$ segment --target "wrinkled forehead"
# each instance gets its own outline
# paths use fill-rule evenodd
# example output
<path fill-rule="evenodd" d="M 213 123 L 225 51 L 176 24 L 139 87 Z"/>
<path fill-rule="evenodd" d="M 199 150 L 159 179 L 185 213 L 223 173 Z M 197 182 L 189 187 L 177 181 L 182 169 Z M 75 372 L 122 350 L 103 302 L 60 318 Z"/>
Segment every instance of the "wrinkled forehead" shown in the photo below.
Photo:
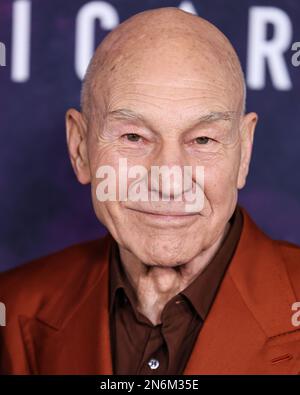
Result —
<path fill-rule="evenodd" d="M 104 102 L 106 111 L 115 107 L 142 106 L 144 102 L 165 109 L 169 108 L 179 112 L 194 106 L 208 106 L 213 111 L 238 111 L 242 101 L 243 92 L 235 72 L 228 59 L 217 56 L 204 45 L 196 51 L 174 42 L 166 46 L 150 47 L 138 47 L 132 52 L 121 51 L 106 62 L 105 68 L 101 72 L 93 90 L 93 100 L 96 108 Z"/>

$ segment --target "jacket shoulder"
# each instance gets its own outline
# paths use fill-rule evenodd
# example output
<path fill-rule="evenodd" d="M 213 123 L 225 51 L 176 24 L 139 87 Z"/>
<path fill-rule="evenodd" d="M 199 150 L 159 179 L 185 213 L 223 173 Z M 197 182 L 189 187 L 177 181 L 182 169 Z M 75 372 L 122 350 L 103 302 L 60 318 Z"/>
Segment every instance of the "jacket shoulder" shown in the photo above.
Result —
<path fill-rule="evenodd" d="M 32 315 L 49 300 L 57 297 L 70 289 L 82 288 L 84 284 L 88 282 L 90 278 L 100 272 L 102 268 L 104 260 L 101 259 L 108 245 L 109 237 L 106 236 L 102 238 L 70 246 L 41 258 L 33 260 L 22 265 L 4 272 L 0 273 L 0 302 L 4 303 L 8 313 L 17 312 L 19 314 Z"/>
<path fill-rule="evenodd" d="M 300 246 L 290 242 L 284 241 L 274 240 L 275 245 L 278 249 L 279 254 L 284 263 L 288 276 L 293 288 L 295 293 L 298 298 L 300 298 Z"/>

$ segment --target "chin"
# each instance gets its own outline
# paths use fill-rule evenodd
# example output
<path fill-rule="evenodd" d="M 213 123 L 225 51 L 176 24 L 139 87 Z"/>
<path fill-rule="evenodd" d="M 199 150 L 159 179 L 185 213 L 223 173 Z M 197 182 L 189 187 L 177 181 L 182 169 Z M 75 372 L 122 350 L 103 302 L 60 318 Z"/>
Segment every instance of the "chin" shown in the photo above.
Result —
<path fill-rule="evenodd" d="M 193 246 L 191 246 L 191 241 L 186 240 L 175 240 L 171 238 L 168 240 L 158 240 L 156 239 L 146 240 L 138 245 L 134 243 L 135 248 L 130 248 L 131 252 L 147 265 L 150 266 L 175 267 L 189 262 L 202 251 L 198 249 L 200 245 L 201 248 L 201 243 L 193 242 Z"/>

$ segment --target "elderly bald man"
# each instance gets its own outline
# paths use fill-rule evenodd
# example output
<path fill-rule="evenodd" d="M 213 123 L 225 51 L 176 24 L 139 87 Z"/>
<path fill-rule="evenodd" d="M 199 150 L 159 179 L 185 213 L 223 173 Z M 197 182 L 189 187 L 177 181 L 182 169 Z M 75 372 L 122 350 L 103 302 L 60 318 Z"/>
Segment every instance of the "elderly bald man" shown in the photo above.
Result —
<path fill-rule="evenodd" d="M 227 38 L 215 27 L 203 19 L 172 7 L 142 12 L 126 20 L 107 36 L 97 49 L 87 71 L 82 90 L 82 112 L 70 108 L 66 115 L 67 140 L 72 166 L 81 184 L 91 183 L 92 198 L 96 216 L 109 232 L 103 239 L 70 247 L 39 260 L 2 274 L 0 281 L 0 300 L 7 305 L 7 325 L 1 329 L 1 372 L 28 374 L 209 374 L 298 373 L 300 369 L 300 335 L 297 311 L 300 289 L 299 248 L 286 242 L 273 241 L 258 228 L 244 209 L 237 204 L 238 190 L 244 187 L 249 166 L 257 113 L 245 113 L 245 85 L 239 60 Z M 123 182 L 125 177 L 118 163 L 125 159 L 129 170 L 136 166 L 145 170 L 140 182 L 155 165 L 191 169 L 191 182 L 186 190 L 202 192 L 202 205 L 196 209 L 186 210 L 187 200 L 176 199 L 178 188 L 172 187 L 169 200 L 158 199 L 99 199 L 99 177 L 103 169 L 112 168 Z M 148 179 L 146 193 L 163 197 L 163 181 L 153 184 Z M 128 177 L 125 193 L 135 188 L 138 179 Z M 203 170 L 203 179 L 196 176 L 196 167 Z M 116 185 L 117 190 L 124 188 L 125 183 Z"/>

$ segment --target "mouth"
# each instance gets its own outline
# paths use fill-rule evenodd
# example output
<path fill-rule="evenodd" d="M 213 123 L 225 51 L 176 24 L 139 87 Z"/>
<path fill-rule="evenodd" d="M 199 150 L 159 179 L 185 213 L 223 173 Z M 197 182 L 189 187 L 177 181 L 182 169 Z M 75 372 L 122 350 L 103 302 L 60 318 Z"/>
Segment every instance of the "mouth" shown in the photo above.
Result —
<path fill-rule="evenodd" d="M 196 217 L 200 217 L 198 213 L 189 213 L 182 211 L 172 211 L 170 210 L 160 211 L 144 210 L 133 208 L 127 208 L 143 216 L 143 218 L 148 219 L 154 221 L 165 223 L 167 222 L 178 223 L 188 222 L 192 220 L 195 220 Z"/>

